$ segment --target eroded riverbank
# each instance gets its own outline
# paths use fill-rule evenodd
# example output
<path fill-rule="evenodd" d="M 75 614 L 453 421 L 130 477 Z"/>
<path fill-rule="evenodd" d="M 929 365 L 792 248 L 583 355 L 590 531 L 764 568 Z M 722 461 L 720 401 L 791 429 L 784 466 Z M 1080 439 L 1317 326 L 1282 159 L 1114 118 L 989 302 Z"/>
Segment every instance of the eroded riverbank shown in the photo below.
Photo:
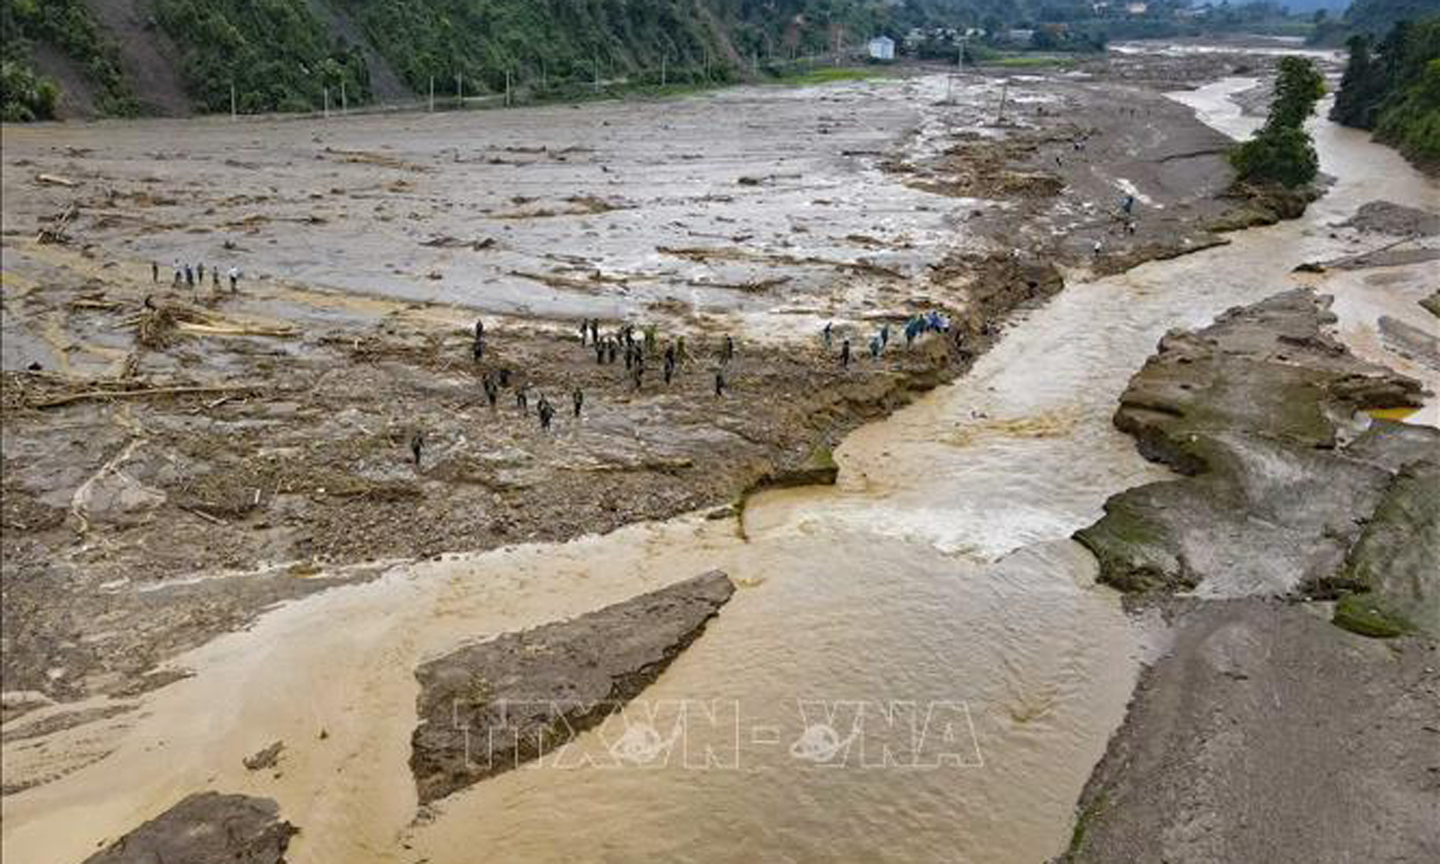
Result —
<path fill-rule="evenodd" d="M 77 858 L 197 789 L 220 788 L 271 798 L 302 832 L 292 843 L 293 860 L 467 860 L 478 847 L 495 856 L 558 860 L 577 854 L 702 860 L 717 854 L 825 858 L 1037 860 L 1062 848 L 1074 798 L 1119 720 L 1144 648 L 1111 592 L 1093 585 L 1094 563 L 1067 535 L 1096 518 L 1107 495 L 1165 475 L 1109 424 L 1115 395 L 1170 326 L 1201 324 L 1230 305 L 1263 297 L 1298 261 L 1331 256 L 1354 241 L 1332 233 L 1326 210 L 1302 222 L 1240 235 L 1232 246 L 1075 285 L 1017 323 L 960 381 L 847 438 L 834 454 L 841 471 L 835 488 L 771 493 L 753 499 L 743 514 L 747 544 L 729 521 L 694 518 L 634 526 L 567 544 L 521 546 L 392 569 L 379 579 L 294 602 L 177 659 L 195 675 L 144 697 L 144 712 L 47 736 L 34 747 L 6 746 L 7 768 L 76 770 L 4 801 L 7 853 Z M 694 742 L 737 757 L 733 768 L 693 771 L 680 762 L 640 770 L 606 763 L 607 739 L 600 733 L 575 742 L 601 766 L 577 771 L 554 765 L 510 772 L 453 796 L 417 820 L 407 764 L 418 664 L 469 640 L 579 615 L 719 565 L 742 587 L 698 642 L 646 692 L 646 700 L 736 705 L 742 724 L 705 722 Z M 962 704 L 970 721 L 945 752 L 957 758 L 941 770 L 914 771 L 816 764 L 793 755 L 808 727 L 799 702 Z M 275 772 L 250 773 L 241 761 L 276 739 L 287 743 Z M 1342 176 L 1335 211 L 1353 211 L 1376 178 Z M 1367 142 L 1345 155 L 1389 164 Z M 78 753 L 104 759 L 76 769 Z M 836 723 L 853 732 L 853 712 Z M 1401 291 L 1419 278 L 1400 273 Z"/>
<path fill-rule="evenodd" d="M 132 696 L 173 678 L 146 674 L 169 657 L 249 622 L 271 604 L 376 575 L 398 560 L 526 542 L 553 542 L 738 501 L 749 489 L 833 473 L 829 452 L 852 429 L 963 373 L 995 340 L 1011 311 L 1054 294 L 1063 280 L 1219 242 L 1204 226 L 1237 206 L 1223 192 L 1222 138 L 1150 85 L 1127 83 L 1119 105 L 1107 84 L 1051 75 L 1015 79 L 925 77 L 805 90 L 754 88 L 671 103 L 607 104 L 478 115 L 186 124 L 183 150 L 148 150 L 171 123 L 5 130 L 5 555 L 7 688 L 65 701 L 97 694 Z M 593 313 L 610 341 L 623 320 L 656 334 L 638 387 L 627 358 L 598 363 L 577 324 Z M 170 285 L 169 257 L 210 263 L 197 289 Z M 934 309 L 951 327 L 906 345 L 905 322 Z M 1133 236 L 1114 212 L 1125 189 L 1141 191 Z M 33 240 L 57 212 L 69 213 L 62 244 Z M 477 315 L 488 321 L 485 357 L 473 359 L 471 329 Z M 542 396 L 559 411 L 549 433 L 534 416 Z M 664 348 L 680 358 L 673 382 L 663 378 Z M 237 146 L 271 154 L 264 165 L 235 156 Z M 1245 59 L 1221 56 L 1206 66 L 1220 75 Z M 238 293 L 215 267 L 242 267 Z M 150 266 L 130 257 L 139 249 L 160 261 L 158 285 Z M 492 408 L 481 382 L 505 376 Z M 891 338 L 878 359 L 868 348 L 884 327 Z M 426 440 L 418 469 L 408 446 L 418 433 Z M 626 202 L 609 201 L 604 190 L 624 187 Z"/>

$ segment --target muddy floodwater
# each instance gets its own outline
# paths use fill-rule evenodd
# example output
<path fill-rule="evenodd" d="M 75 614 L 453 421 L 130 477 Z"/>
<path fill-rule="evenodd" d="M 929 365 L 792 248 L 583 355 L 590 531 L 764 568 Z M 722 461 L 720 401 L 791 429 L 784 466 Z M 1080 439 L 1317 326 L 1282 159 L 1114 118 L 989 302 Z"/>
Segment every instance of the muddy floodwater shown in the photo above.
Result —
<path fill-rule="evenodd" d="M 738 520 L 689 517 L 558 545 L 530 545 L 393 567 L 382 579 L 293 602 L 179 660 L 196 675 L 150 695 L 139 715 L 54 735 L 46 753 L 7 753 L 7 760 L 58 758 L 66 749 L 114 751 L 108 758 L 4 802 L 5 855 L 17 861 L 75 861 L 197 788 L 270 796 L 300 829 L 286 860 L 305 862 L 532 860 L 816 861 L 841 860 L 1035 862 L 1065 848 L 1076 797 L 1123 713 L 1147 646 L 1144 627 L 1125 617 L 1116 593 L 1093 584 L 1095 564 L 1069 535 L 1098 518 L 1108 495 L 1166 475 L 1110 424 L 1117 396 L 1169 328 L 1201 326 L 1226 309 L 1302 283 L 1338 294 L 1339 331 L 1357 352 L 1439 386 L 1436 371 L 1390 352 L 1375 327 L 1381 313 L 1434 329 L 1415 301 L 1434 288 L 1426 264 L 1300 277 L 1294 265 L 1358 252 L 1328 229 L 1371 199 L 1435 209 L 1438 188 L 1364 134 L 1315 122 L 1322 167 L 1337 182 L 1303 219 L 1232 235 L 1233 243 L 1102 279 L 1073 282 L 1051 302 L 1019 319 L 967 377 L 848 437 L 835 454 L 841 469 L 836 487 L 768 493 L 752 499 Z M 408 760 L 417 663 L 469 639 L 576 615 L 718 566 L 742 588 L 707 630 L 624 715 L 574 741 L 568 754 L 488 780 L 437 803 L 417 818 Z M 1255 82 L 1230 79 L 1179 97 L 1226 134 L 1243 135 L 1251 123 L 1229 99 Z M 626 726 L 644 720 L 672 746 L 650 761 L 619 758 L 612 747 Z M 240 760 L 276 739 L 287 743 L 280 771 L 249 772 Z M 1411 422 L 1440 422 L 1433 400 Z"/>

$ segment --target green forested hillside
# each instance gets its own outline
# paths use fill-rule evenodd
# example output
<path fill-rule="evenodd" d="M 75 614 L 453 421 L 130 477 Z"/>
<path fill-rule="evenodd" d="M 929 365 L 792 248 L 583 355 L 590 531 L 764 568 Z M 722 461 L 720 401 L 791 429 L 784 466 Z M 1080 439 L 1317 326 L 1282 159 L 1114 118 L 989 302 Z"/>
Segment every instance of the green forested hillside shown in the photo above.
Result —
<path fill-rule="evenodd" d="M 74 61 L 96 89 L 100 109 L 106 113 L 123 114 L 133 112 L 135 104 L 120 69 L 115 47 L 101 30 L 81 0 L 0 0 L 0 23 L 3 27 L 3 46 L 0 50 L 0 113 L 7 122 L 47 119 L 53 116 L 59 94 L 56 84 L 37 75 L 32 63 L 36 43 L 45 43 Z"/>
<path fill-rule="evenodd" d="M 363 103 L 369 96 L 369 74 L 361 52 L 327 31 L 304 0 L 155 0 L 156 18 L 180 50 L 182 76 L 199 110 L 229 111 L 233 84 L 238 108 L 241 112 L 307 110 L 321 107 L 327 86 L 338 105 L 342 83 L 348 99 Z"/>
<path fill-rule="evenodd" d="M 1355 0 L 1342 15 L 1333 17 L 1319 26 L 1309 41 L 1316 44 L 1342 45 L 1352 36 L 1363 35 L 1378 39 L 1385 35 L 1401 20 L 1413 21 L 1440 13 L 1440 0 Z"/>
<path fill-rule="evenodd" d="M 1350 56 L 1331 116 L 1337 122 L 1375 131 L 1376 138 L 1397 148 L 1413 161 L 1430 170 L 1440 170 L 1440 14 L 1414 22 L 1402 21 L 1378 42 L 1365 35 L 1356 35 L 1349 41 Z"/>
<path fill-rule="evenodd" d="M 129 63 L 135 55 L 176 68 L 197 111 L 229 111 L 232 91 L 241 112 L 319 109 L 327 87 L 336 102 L 342 85 L 352 105 L 370 99 L 372 64 L 381 62 L 417 95 L 427 92 L 433 78 L 437 94 L 452 94 L 460 81 L 466 94 L 503 89 L 506 72 L 532 91 L 543 83 L 621 78 L 650 80 L 664 63 L 671 81 L 726 80 L 755 63 L 830 51 L 839 43 L 853 48 L 878 32 L 898 37 L 917 25 L 980 26 L 992 31 L 1036 21 L 1078 21 L 1094 15 L 1091 3 L 1080 0 L 1 0 L 5 13 L 5 91 L 7 118 L 45 117 L 53 104 L 54 88 L 34 76 L 29 47 L 41 41 L 80 61 L 107 97 L 100 109 L 106 114 L 131 108 L 116 51 L 89 13 L 105 2 L 125 2 L 128 29 L 116 35 Z"/>

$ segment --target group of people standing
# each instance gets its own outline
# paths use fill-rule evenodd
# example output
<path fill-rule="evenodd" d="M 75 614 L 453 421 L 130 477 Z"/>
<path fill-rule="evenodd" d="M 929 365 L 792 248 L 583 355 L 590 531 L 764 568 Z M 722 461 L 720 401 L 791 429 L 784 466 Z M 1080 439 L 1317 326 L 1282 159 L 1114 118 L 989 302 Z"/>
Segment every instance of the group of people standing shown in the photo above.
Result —
<path fill-rule="evenodd" d="M 948 332 L 950 328 L 949 321 L 935 309 L 926 313 L 918 314 L 907 320 L 903 329 L 907 349 L 911 347 L 920 336 L 928 332 Z M 879 359 L 890 343 L 891 324 L 887 321 L 869 338 L 868 347 L 872 359 Z M 843 338 L 839 350 L 839 360 L 843 368 L 848 368 L 853 358 L 850 338 Z M 833 349 L 834 329 L 833 322 L 827 322 L 821 332 L 822 343 L 827 351 Z"/>
<path fill-rule="evenodd" d="M 183 263 L 177 259 L 173 262 L 172 287 L 178 288 L 183 286 L 193 290 L 204 283 L 207 268 L 204 263 L 195 264 Z M 242 274 L 238 267 L 232 266 L 227 270 L 226 277 L 231 293 L 237 293 Z M 214 290 L 220 290 L 221 284 L 220 268 L 212 266 L 209 270 Z M 152 282 L 158 284 L 160 277 L 160 269 L 158 263 L 152 261 Z"/>

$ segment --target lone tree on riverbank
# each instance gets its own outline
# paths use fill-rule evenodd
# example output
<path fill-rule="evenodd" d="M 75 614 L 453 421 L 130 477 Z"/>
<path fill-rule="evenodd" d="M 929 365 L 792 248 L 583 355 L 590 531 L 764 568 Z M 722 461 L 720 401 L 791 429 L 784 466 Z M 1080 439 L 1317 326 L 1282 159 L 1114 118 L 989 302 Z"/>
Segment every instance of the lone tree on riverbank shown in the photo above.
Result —
<path fill-rule="evenodd" d="M 1280 60 L 1274 95 L 1266 122 L 1254 137 L 1231 150 L 1230 159 L 1242 183 L 1278 184 L 1291 189 L 1312 182 L 1318 173 L 1318 158 L 1310 136 L 1303 127 L 1324 92 L 1323 77 L 1308 58 L 1288 56 Z"/>

